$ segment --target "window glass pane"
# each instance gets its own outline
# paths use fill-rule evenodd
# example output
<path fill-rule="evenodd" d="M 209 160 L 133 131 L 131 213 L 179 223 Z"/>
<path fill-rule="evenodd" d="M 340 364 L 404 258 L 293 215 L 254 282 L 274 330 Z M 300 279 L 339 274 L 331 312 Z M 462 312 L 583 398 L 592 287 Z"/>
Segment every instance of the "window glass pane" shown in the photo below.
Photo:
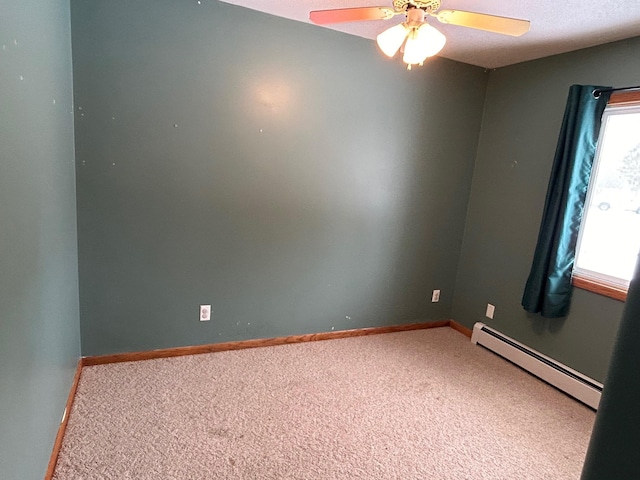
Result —
<path fill-rule="evenodd" d="M 637 254 L 640 249 L 640 107 L 630 107 L 607 110 L 603 119 L 603 134 L 598 146 L 599 150 L 594 168 L 581 229 L 581 236 L 576 266 L 580 270 L 588 270 L 627 281 L 632 277 Z"/>

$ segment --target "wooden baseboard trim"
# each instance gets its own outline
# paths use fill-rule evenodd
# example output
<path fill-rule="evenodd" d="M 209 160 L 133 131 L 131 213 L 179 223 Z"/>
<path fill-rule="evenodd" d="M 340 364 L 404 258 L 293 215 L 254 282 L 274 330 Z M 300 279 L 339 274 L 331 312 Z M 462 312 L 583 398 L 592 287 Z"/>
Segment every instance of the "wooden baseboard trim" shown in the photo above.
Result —
<path fill-rule="evenodd" d="M 78 363 L 65 408 L 63 414 L 63 418 L 59 426 L 52 452 L 44 478 L 44 480 L 51 480 L 53 477 L 57 461 L 66 429 L 78 386 L 83 366 L 83 361 L 81 358 Z"/>
<path fill-rule="evenodd" d="M 449 327 L 450 327 L 470 338 L 472 337 L 472 330 L 457 322 L 453 320 L 449 320 Z"/>
<path fill-rule="evenodd" d="M 83 366 L 87 366 L 163 358 L 235 350 L 309 342 L 370 335 L 450 326 L 450 320 L 388 326 L 336 331 L 319 333 L 271 338 L 239 341 L 163 349 L 98 356 L 90 356 L 82 358 Z"/>

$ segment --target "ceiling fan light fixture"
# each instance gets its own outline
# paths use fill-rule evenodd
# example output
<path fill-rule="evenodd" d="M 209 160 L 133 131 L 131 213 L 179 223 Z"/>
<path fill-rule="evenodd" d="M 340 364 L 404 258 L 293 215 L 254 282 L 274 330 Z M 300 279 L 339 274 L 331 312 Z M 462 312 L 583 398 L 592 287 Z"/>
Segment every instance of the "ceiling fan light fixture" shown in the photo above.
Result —
<path fill-rule="evenodd" d="M 401 23 L 390 28 L 384 31 L 377 36 L 377 43 L 381 51 L 388 57 L 393 57 L 400 48 L 409 32 L 405 25 Z"/>
<path fill-rule="evenodd" d="M 381 51 L 388 57 L 394 57 L 400 49 L 408 69 L 415 65 L 422 65 L 425 59 L 440 53 L 446 42 L 445 36 L 425 21 L 426 16 L 434 17 L 441 23 L 518 37 L 529 31 L 530 21 L 521 19 L 461 10 L 441 10 L 441 0 L 392 0 L 393 8 L 380 6 L 371 6 L 310 11 L 309 20 L 318 25 L 324 25 L 336 23 L 375 20 L 387 20 L 399 15 L 405 15 L 407 20 L 384 31 L 377 36 L 377 43 Z"/>
<path fill-rule="evenodd" d="M 417 28 L 413 28 L 408 37 L 404 49 L 403 61 L 409 65 L 416 64 L 421 64 L 427 58 L 435 55 L 441 51 L 446 42 L 446 37 L 436 29 L 427 23 L 424 23 Z"/>

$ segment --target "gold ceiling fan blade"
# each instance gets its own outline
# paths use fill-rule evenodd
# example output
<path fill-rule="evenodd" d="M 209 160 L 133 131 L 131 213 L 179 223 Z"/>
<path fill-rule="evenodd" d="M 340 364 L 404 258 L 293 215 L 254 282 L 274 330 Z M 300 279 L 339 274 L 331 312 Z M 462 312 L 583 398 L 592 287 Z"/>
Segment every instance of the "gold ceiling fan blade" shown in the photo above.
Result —
<path fill-rule="evenodd" d="M 363 7 L 359 8 L 335 9 L 329 10 L 311 11 L 308 18 L 314 23 L 320 25 L 347 22 L 351 22 L 371 20 L 382 20 L 391 18 L 398 13 L 391 8 L 387 7 Z"/>
<path fill-rule="evenodd" d="M 456 10 L 443 10 L 431 15 L 436 17 L 442 23 L 463 26 L 486 31 L 513 36 L 520 36 L 529 31 L 530 27 L 530 22 L 526 20 L 517 19 L 492 15 Z"/>

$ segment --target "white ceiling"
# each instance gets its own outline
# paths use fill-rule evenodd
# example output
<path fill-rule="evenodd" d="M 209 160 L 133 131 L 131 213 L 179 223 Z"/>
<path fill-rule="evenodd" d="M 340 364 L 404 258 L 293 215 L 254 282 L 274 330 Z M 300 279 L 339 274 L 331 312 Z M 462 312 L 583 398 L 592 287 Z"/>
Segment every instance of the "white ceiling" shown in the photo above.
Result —
<path fill-rule="evenodd" d="M 495 68 L 632 37 L 640 36 L 640 0 L 513 0 L 500 2 L 487 0 L 442 0 L 442 9 L 456 9 L 531 20 L 531 31 L 520 37 L 511 37 L 457 26 L 440 24 L 435 18 L 429 22 L 447 36 L 447 43 L 439 56 L 462 62 L 487 68 Z M 229 3 L 290 19 L 308 23 L 309 11 L 314 10 L 368 6 L 392 6 L 392 0 L 221 0 Z M 365 38 L 373 39 L 386 28 L 403 21 L 404 17 L 398 16 L 390 20 L 372 21 L 338 24 L 320 28 L 329 28 Z"/>

